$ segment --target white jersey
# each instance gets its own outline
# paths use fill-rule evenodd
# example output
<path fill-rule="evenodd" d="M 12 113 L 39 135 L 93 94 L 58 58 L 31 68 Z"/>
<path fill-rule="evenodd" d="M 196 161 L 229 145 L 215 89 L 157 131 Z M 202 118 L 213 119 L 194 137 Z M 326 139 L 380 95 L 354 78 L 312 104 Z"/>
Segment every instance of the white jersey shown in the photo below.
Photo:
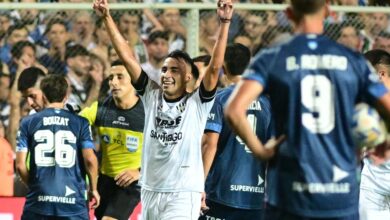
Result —
<path fill-rule="evenodd" d="M 146 63 L 142 63 L 141 66 L 142 68 L 151 80 L 155 81 L 156 83 L 160 85 L 160 79 L 161 73 L 160 68 L 156 68 L 149 62 L 144 62 Z"/>
<path fill-rule="evenodd" d="M 143 188 L 150 191 L 161 192 L 203 192 L 204 186 L 204 179 L 203 166 L 201 152 L 201 139 L 208 115 L 214 103 L 215 91 L 207 97 L 202 96 L 202 89 L 198 89 L 194 92 L 186 95 L 176 102 L 167 102 L 163 97 L 162 89 L 154 82 L 146 77 L 145 72 L 143 76 L 147 81 L 141 89 L 135 86 L 140 94 L 145 107 L 145 121 L 143 149 L 140 184 Z"/>
<path fill-rule="evenodd" d="M 372 191 L 382 195 L 390 195 L 390 161 L 388 161 L 382 165 L 378 166 L 373 165 L 369 159 L 365 157 L 364 161 L 364 165 L 361 176 L 361 181 L 360 188 Z"/>

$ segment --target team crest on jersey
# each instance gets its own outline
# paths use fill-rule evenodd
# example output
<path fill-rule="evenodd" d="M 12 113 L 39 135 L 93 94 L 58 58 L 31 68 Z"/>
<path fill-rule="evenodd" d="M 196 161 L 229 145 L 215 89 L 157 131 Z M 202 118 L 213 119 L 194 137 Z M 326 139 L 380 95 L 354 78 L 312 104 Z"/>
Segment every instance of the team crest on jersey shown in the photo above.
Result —
<path fill-rule="evenodd" d="M 176 108 L 180 113 L 184 112 L 186 107 L 186 103 L 184 102 L 182 102 L 176 106 Z"/>
<path fill-rule="evenodd" d="M 106 143 L 110 143 L 110 139 L 109 135 L 105 135 L 105 134 L 101 136 L 101 139 Z"/>

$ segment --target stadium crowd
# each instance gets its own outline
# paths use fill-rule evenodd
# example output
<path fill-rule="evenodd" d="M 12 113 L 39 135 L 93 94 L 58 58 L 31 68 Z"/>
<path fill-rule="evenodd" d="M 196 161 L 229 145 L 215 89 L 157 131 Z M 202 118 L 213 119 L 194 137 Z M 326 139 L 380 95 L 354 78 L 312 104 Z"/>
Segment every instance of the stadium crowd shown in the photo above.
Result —
<path fill-rule="evenodd" d="M 117 53 L 104 18 L 90 11 L 41 11 L 33 9 L 24 10 L 0 11 L 0 177 L 1 181 L 0 196 L 25 196 L 26 189 L 14 172 L 14 164 L 17 135 L 21 119 L 34 112 L 40 112 L 43 107 L 40 90 L 34 90 L 42 77 L 52 74 L 58 74 L 65 77 L 69 85 L 68 109 L 79 112 L 98 128 L 94 131 L 96 147 L 105 146 L 101 132 L 109 127 L 103 118 L 99 118 L 101 102 L 119 109 L 126 109 L 138 105 L 138 97 L 124 97 L 108 101 L 106 97 L 112 95 L 113 81 L 118 80 L 118 85 L 124 73 L 128 78 L 124 65 L 128 70 L 129 63 L 117 61 L 124 56 Z M 168 55 L 173 51 L 186 49 L 187 42 L 186 12 L 175 8 L 168 8 L 159 10 L 131 10 L 111 11 L 112 19 L 121 35 L 133 53 L 136 60 L 151 80 L 160 81 L 160 72 Z M 382 12 L 364 13 L 337 13 L 331 11 L 324 21 L 324 35 L 337 42 L 361 54 L 377 49 L 381 49 L 390 53 L 390 15 Z M 227 34 L 227 43 L 243 45 L 247 48 L 251 59 L 263 50 L 291 38 L 293 34 L 293 28 L 284 12 L 235 10 L 229 21 L 230 27 Z M 221 20 L 218 14 L 210 10 L 201 10 L 199 28 L 199 57 L 193 58 L 201 74 L 206 72 L 201 65 L 207 66 L 209 62 L 213 62 L 213 50 L 218 41 Z M 132 183 L 124 178 L 139 178 L 140 154 L 136 164 L 130 164 L 131 170 L 121 169 L 115 170 L 103 165 L 108 179 L 123 180 L 119 185 L 128 186 Z M 335 5 L 366 6 L 390 6 L 390 0 L 332 0 L 331 4 Z M 229 72 L 229 68 L 224 67 L 219 74 L 218 88 L 225 88 L 237 82 L 229 79 L 222 71 Z M 239 3 L 257 3 L 278 4 L 291 2 L 280 0 L 244 0 Z M 199 1 L 173 0 L 148 0 L 147 2 L 177 3 L 182 2 L 216 2 L 212 0 Z M 132 135 L 143 130 L 138 123 L 136 127 L 120 127 L 130 130 Z M 56 1 L 42 0 L 41 2 L 92 2 L 80 0 L 60 0 Z M 129 93 L 140 89 L 132 87 L 128 82 Z M 139 190 L 133 183 L 134 191 L 139 196 Z M 21 0 L 18 2 L 39 2 L 31 0 Z M 102 210 L 100 216 L 111 214 Z M 124 1 L 108 1 L 111 3 Z M 136 147 L 136 152 L 142 151 Z M 201 81 L 193 83 L 199 85 Z M 103 151 L 103 155 L 110 154 Z"/>

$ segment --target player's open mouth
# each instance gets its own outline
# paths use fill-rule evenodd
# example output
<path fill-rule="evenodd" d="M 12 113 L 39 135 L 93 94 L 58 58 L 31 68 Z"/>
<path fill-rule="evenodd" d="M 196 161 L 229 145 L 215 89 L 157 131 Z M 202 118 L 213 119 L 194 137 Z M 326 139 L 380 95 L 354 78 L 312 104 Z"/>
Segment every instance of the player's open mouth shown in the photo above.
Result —
<path fill-rule="evenodd" d="M 162 84 L 164 86 L 169 86 L 174 85 L 175 81 L 172 79 L 163 79 Z"/>

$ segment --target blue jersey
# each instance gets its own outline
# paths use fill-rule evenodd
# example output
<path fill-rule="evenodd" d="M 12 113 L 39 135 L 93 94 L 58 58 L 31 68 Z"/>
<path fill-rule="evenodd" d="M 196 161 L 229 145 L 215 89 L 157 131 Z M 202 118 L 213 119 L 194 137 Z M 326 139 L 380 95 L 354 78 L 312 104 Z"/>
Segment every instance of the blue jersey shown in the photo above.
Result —
<path fill-rule="evenodd" d="M 358 187 L 356 171 L 357 161 L 351 134 L 352 117 L 354 110 L 355 103 L 362 101 L 373 101 L 387 92 L 384 86 L 380 83 L 375 71 L 366 61 L 363 56 L 320 35 L 300 35 L 283 45 L 263 51 L 255 57 L 244 77 L 248 80 L 255 80 L 264 86 L 265 92 L 269 94 L 275 122 L 277 135 L 286 134 L 288 139 L 282 144 L 274 161 L 270 165 L 269 176 L 269 203 L 287 211 L 303 216 L 314 217 L 340 217 L 349 215 L 358 211 Z"/>
<path fill-rule="evenodd" d="M 80 116 L 75 115 L 63 109 L 57 109 L 49 108 L 27 117 L 22 120 L 18 133 L 17 142 L 17 151 L 29 152 L 29 158 L 28 162 L 29 170 L 29 191 L 26 197 L 25 211 L 26 210 L 43 215 L 64 216 L 78 215 L 88 211 L 86 197 L 86 174 L 81 150 L 87 148 L 94 148 L 88 121 Z"/>
<path fill-rule="evenodd" d="M 265 164 L 254 157 L 249 149 L 245 145 L 241 139 L 232 131 L 230 127 L 224 119 L 223 112 L 226 102 L 235 87 L 229 87 L 218 92 L 214 105 L 211 111 L 206 125 L 205 132 L 214 132 L 219 133 L 219 138 L 217 146 L 217 152 L 212 166 L 206 181 L 206 187 L 207 199 L 231 207 L 245 209 L 261 209 L 263 204 L 265 172 Z M 261 96 L 250 104 L 247 113 L 248 120 L 252 126 L 253 130 L 262 142 L 266 142 L 271 135 L 271 112 L 270 103 L 267 97 Z"/>

